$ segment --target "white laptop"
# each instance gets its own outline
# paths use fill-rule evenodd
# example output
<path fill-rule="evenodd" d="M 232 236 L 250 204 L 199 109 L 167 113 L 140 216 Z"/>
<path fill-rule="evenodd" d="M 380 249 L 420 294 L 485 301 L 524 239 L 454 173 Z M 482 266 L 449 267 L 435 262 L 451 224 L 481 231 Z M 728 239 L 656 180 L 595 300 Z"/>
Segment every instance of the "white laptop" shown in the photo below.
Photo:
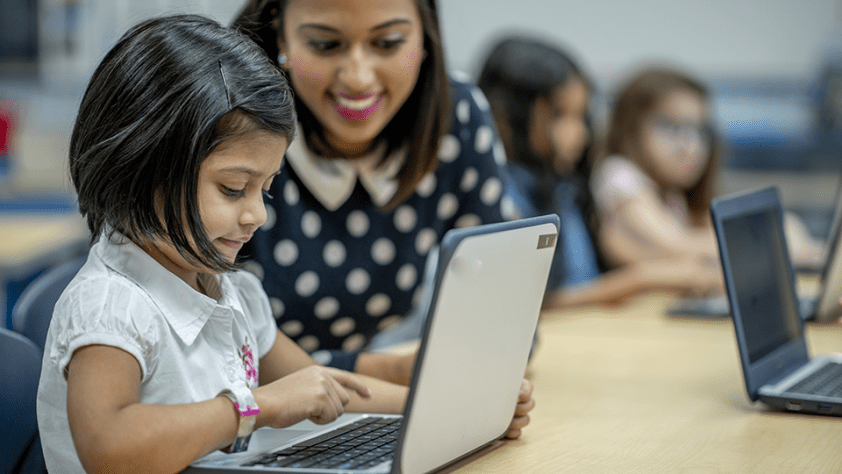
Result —
<path fill-rule="evenodd" d="M 723 273 L 748 395 L 752 401 L 760 400 L 769 405 L 793 411 L 842 416 L 842 354 L 810 357 L 804 333 L 805 323 L 798 313 L 794 271 L 788 253 L 783 228 L 783 213 L 776 188 L 771 187 L 742 194 L 726 196 L 713 201 L 711 211 L 720 251 Z"/>
<path fill-rule="evenodd" d="M 842 185 L 837 189 L 836 198 L 836 203 L 827 239 L 827 254 L 823 267 L 810 269 L 820 272 L 819 284 L 817 293 L 809 295 L 798 294 L 797 301 L 799 313 L 803 319 L 819 322 L 824 322 L 836 320 L 842 317 L 842 308 L 839 303 L 842 293 L 842 234 Z M 678 317 L 701 317 L 724 318 L 730 316 L 728 299 L 724 294 L 710 297 L 696 298 L 680 298 L 671 303 L 667 308 L 667 315 Z"/>
<path fill-rule="evenodd" d="M 321 426 L 305 421 L 287 429 L 260 429 L 253 433 L 248 451 L 236 454 L 212 453 L 194 462 L 185 473 L 237 473 L 270 472 L 327 473 L 423 473 L 440 469 L 500 439 L 505 434 L 512 419 L 531 348 L 558 234 L 559 220 L 555 214 L 521 220 L 448 231 L 442 240 L 432 298 L 403 415 L 347 414 L 329 425 Z M 353 438 L 349 430 L 354 428 L 365 433 L 361 439 Z M 327 460 L 338 453 L 340 462 Z"/>

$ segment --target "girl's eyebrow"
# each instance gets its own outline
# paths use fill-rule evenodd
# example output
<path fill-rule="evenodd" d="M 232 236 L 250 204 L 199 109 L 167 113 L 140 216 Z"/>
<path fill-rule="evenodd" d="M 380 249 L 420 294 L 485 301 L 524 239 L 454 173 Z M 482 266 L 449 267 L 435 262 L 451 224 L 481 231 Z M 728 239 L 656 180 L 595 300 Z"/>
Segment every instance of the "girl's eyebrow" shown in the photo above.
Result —
<path fill-rule="evenodd" d="M 263 173 L 254 169 L 248 167 L 242 166 L 229 166 L 231 167 L 226 167 L 219 170 L 220 172 L 229 173 L 233 173 L 246 174 L 250 176 L 258 178 L 263 177 Z M 280 169 L 273 173 L 272 172 L 272 176 L 275 176 L 281 173 L 281 169 Z"/>
<path fill-rule="evenodd" d="M 372 31 L 388 28 L 395 25 L 404 24 L 411 25 L 411 21 L 409 19 L 397 18 L 377 25 L 371 28 Z M 326 25 L 314 23 L 305 23 L 298 27 L 299 30 L 308 28 L 326 31 L 326 32 L 339 33 L 338 29 Z"/>

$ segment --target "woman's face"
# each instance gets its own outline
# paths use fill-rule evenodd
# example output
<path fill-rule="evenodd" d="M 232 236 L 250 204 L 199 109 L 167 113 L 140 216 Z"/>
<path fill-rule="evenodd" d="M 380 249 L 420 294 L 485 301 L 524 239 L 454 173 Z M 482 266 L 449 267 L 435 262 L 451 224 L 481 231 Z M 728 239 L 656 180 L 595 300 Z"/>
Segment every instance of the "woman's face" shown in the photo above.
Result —
<path fill-rule="evenodd" d="M 649 167 L 651 173 L 664 187 L 673 187 L 686 190 L 698 183 L 707 166 L 710 153 L 711 139 L 707 106 L 703 98 L 694 92 L 687 90 L 674 90 L 666 95 L 644 119 L 642 126 L 641 152 L 644 158 L 645 165 Z"/>
<path fill-rule="evenodd" d="M 331 147 L 349 157 L 368 152 L 376 138 L 400 109 L 414 89 L 425 54 L 423 28 L 415 0 L 291 0 L 284 11 L 284 37 L 279 39 L 280 51 L 287 56 L 286 69 L 295 92 L 325 129 L 325 134 Z"/>
<path fill-rule="evenodd" d="M 573 78 L 555 89 L 548 98 L 539 97 L 533 105 L 531 123 L 531 144 L 537 154 L 552 161 L 553 168 L 560 174 L 567 174 L 577 165 L 591 139 L 590 133 L 586 122 L 590 94 L 585 82 L 578 78 Z"/>

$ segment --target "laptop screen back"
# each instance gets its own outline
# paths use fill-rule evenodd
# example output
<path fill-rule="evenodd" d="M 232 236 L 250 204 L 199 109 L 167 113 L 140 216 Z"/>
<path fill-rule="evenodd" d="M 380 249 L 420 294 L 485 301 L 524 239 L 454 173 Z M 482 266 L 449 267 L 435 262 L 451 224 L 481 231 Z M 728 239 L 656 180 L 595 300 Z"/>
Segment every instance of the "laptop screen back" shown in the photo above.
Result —
<path fill-rule="evenodd" d="M 789 371 L 809 360 L 795 288 L 794 272 L 790 261 L 783 229 L 783 213 L 776 187 L 770 187 L 756 191 L 714 199 L 711 209 L 734 326 L 748 394 L 752 400 L 757 400 L 759 388 L 780 378 Z"/>

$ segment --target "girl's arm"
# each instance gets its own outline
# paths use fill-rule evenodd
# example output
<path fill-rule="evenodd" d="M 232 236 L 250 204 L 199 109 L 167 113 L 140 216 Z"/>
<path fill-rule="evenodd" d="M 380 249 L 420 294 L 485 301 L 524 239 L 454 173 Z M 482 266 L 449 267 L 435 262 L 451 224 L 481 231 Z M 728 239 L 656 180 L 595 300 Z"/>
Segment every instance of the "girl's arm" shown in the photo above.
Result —
<path fill-rule="evenodd" d="M 263 407 L 261 400 L 264 389 L 269 387 L 296 372 L 309 367 L 316 368 L 321 367 L 307 353 L 280 331 L 278 330 L 274 345 L 266 355 L 260 359 L 259 380 L 261 387 L 254 390 L 254 396 L 259 407 Z M 344 410 L 351 412 L 392 413 L 397 414 L 402 413 L 408 392 L 408 387 L 363 374 L 355 374 L 369 389 L 372 397 L 364 398 L 355 393 L 350 393 L 350 401 Z M 400 356 L 384 355 L 396 359 Z"/>
<path fill-rule="evenodd" d="M 661 290 L 672 291 L 681 294 L 690 294 L 701 295 L 724 290 L 724 284 L 721 270 L 717 264 L 693 258 L 673 258 L 646 261 L 627 265 L 607 272 L 591 282 L 571 288 L 563 288 L 551 293 L 545 298 L 544 309 L 548 310 L 596 304 L 616 304 L 640 292 Z"/>
<path fill-rule="evenodd" d="M 140 395 L 141 369 L 135 357 L 118 348 L 101 345 L 89 345 L 76 350 L 68 365 L 67 409 L 70 428 L 75 447 L 82 464 L 89 473 L 145 472 L 156 473 L 177 472 L 187 467 L 189 463 L 213 450 L 228 446 L 236 436 L 238 419 L 231 402 L 227 398 L 219 397 L 203 402 L 184 405 L 156 405 L 139 403 Z"/>
<path fill-rule="evenodd" d="M 617 208 L 612 221 L 603 223 L 601 243 L 605 252 L 615 264 L 622 265 L 646 260 L 673 257 L 696 257 L 712 261 L 718 261 L 718 248 L 712 226 L 696 227 L 689 226 L 679 221 L 651 193 L 641 193 L 622 204 Z"/>
<path fill-rule="evenodd" d="M 196 459 L 214 450 L 229 446 L 235 439 L 239 417 L 231 401 L 223 396 L 201 402 L 175 405 L 161 405 L 140 403 L 141 368 L 135 358 L 121 349 L 102 345 L 91 345 L 80 348 L 74 353 L 68 366 L 68 419 L 76 450 L 85 469 L 92 473 L 147 472 L 156 473 L 179 472 Z M 306 366 L 271 384 L 254 390 L 254 395 L 260 409 L 256 426 L 286 427 L 308 418 L 318 423 L 330 422 L 340 415 L 350 400 L 349 391 L 360 401 L 369 394 L 365 384 L 352 373 L 318 366 Z"/>
<path fill-rule="evenodd" d="M 279 330 L 273 347 L 260 361 L 259 381 L 262 386 L 268 387 L 281 382 L 291 374 L 306 368 L 332 370 L 320 366 L 301 348 L 282 333 Z M 358 393 L 349 392 L 350 400 L 344 411 L 364 413 L 368 412 L 398 414 L 403 412 L 408 393 L 408 387 L 365 375 L 356 374 L 369 389 L 370 397 L 361 397 Z M 521 431 L 530 421 L 529 414 L 536 404 L 532 396 L 533 386 L 529 381 L 523 380 L 513 418 L 506 436 L 513 439 L 520 437 Z M 258 415 L 258 423 L 263 413 L 263 403 L 270 403 L 264 399 L 261 387 L 253 391 L 257 403 L 261 410 L 261 415 Z M 411 358 L 413 364 L 416 353 L 406 356 L 393 356 Z"/>

